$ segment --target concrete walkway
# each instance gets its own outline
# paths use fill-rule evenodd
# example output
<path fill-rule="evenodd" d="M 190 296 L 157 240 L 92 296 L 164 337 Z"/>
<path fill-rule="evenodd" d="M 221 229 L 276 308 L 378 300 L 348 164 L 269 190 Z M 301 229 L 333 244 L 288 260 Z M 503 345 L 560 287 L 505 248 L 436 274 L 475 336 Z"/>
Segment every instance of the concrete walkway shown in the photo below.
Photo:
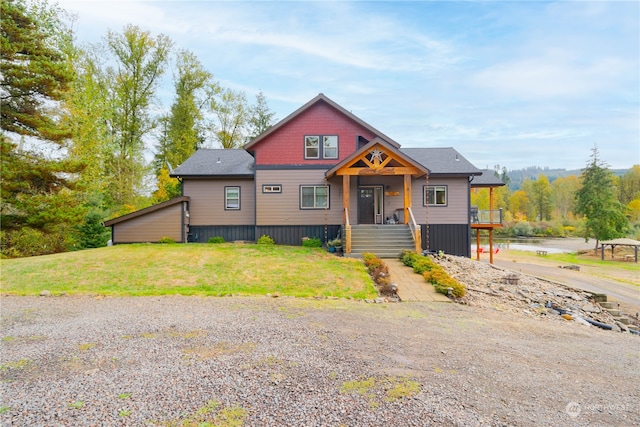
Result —
<path fill-rule="evenodd" d="M 402 302 L 413 301 L 444 302 L 452 302 L 444 295 L 437 293 L 432 285 L 426 282 L 422 276 L 413 272 L 413 269 L 404 265 L 397 259 L 385 259 L 383 260 L 388 267 L 391 278 L 391 282 L 397 284 L 398 288 L 397 293 Z"/>

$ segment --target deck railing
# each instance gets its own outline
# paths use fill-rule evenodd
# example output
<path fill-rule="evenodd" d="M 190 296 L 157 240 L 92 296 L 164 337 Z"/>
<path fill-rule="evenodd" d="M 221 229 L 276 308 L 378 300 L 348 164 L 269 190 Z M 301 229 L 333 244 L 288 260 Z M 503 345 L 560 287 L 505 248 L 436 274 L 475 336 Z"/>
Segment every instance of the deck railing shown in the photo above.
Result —
<path fill-rule="evenodd" d="M 483 210 L 471 209 L 470 214 L 470 224 L 502 224 L 502 209 L 492 210 Z"/>
<path fill-rule="evenodd" d="M 415 251 L 420 254 L 422 250 L 422 245 L 421 230 L 420 226 L 416 222 L 414 216 L 410 207 L 407 208 L 409 215 L 409 219 L 408 224 L 411 231 L 414 242 Z"/>

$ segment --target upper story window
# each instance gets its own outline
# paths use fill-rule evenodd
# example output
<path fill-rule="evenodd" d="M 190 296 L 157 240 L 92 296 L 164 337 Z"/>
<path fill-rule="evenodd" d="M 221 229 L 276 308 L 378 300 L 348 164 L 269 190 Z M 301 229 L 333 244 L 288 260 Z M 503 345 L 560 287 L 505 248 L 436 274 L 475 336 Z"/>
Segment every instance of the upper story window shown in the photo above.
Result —
<path fill-rule="evenodd" d="M 434 206 L 447 206 L 447 186 L 425 186 L 425 205 Z"/>
<path fill-rule="evenodd" d="M 338 135 L 309 135 L 305 137 L 305 159 L 338 159 Z"/>
<path fill-rule="evenodd" d="M 225 187 L 225 210 L 240 210 L 240 187 L 234 186 L 232 187 Z"/>
<path fill-rule="evenodd" d="M 329 206 L 329 187 L 325 185 L 320 186 L 300 186 L 300 205 L 301 209 L 327 209 Z"/>

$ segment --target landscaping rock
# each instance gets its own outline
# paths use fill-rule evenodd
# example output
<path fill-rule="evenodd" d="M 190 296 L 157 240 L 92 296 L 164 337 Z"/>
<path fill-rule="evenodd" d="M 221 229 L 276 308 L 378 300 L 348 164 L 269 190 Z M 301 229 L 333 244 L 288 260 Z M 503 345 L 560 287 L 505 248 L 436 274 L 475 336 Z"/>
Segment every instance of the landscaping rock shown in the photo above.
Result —
<path fill-rule="evenodd" d="M 42 290 L 39 295 L 42 296 L 47 296 L 45 297 L 51 296 L 51 292 L 48 290 Z"/>
<path fill-rule="evenodd" d="M 583 317 L 587 317 L 599 322 L 613 325 L 616 321 L 611 314 L 601 308 L 590 293 L 574 290 L 556 282 L 549 281 L 524 274 L 515 273 L 509 270 L 463 257 L 449 256 L 441 258 L 434 258 L 447 272 L 466 287 L 468 291 L 466 295 L 456 301 L 463 304 L 494 309 L 498 308 L 525 316 L 534 316 L 546 317 L 552 320 L 563 320 L 561 315 L 566 314 L 574 320 Z M 541 308 L 540 304 L 544 304 L 547 310 Z"/>

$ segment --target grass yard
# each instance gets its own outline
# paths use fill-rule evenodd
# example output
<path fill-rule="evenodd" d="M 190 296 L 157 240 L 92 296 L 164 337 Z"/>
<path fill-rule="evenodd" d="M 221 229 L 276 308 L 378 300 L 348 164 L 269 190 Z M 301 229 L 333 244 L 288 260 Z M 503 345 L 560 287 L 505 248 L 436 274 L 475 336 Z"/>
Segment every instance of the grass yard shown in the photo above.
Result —
<path fill-rule="evenodd" d="M 94 294 L 116 296 L 169 295 L 179 294 L 208 296 L 277 294 L 304 297 L 325 296 L 361 298 L 372 298 L 376 296 L 375 288 L 361 260 L 337 257 L 317 248 L 224 243 L 226 244 L 132 244 L 36 257 L 0 260 L 1 273 L 0 288 L 3 294 L 26 295 L 37 295 L 43 290 L 48 290 L 53 294 Z"/>

